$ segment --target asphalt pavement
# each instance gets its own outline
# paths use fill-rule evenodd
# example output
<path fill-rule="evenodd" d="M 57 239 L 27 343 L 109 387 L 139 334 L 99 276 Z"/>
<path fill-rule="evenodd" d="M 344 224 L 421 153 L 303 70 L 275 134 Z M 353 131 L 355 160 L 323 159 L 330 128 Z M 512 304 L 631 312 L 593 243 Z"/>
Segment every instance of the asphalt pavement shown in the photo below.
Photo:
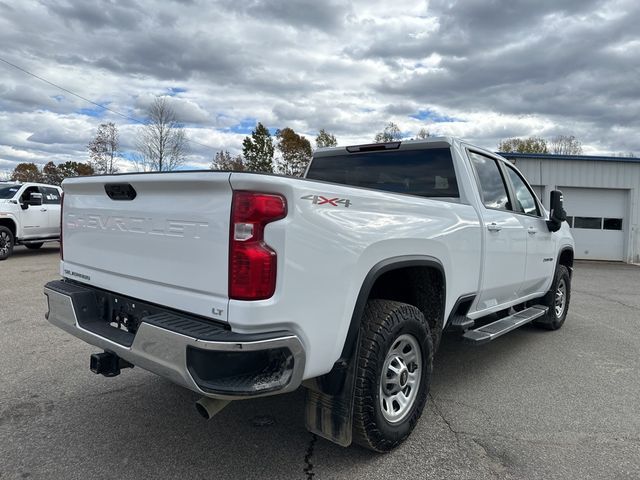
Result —
<path fill-rule="evenodd" d="M 92 374 L 88 369 L 89 355 L 98 350 L 45 322 L 46 301 L 41 288 L 47 281 L 58 278 L 58 248 L 54 242 L 35 252 L 18 246 L 13 257 L 0 263 L 0 480 L 9 479 L 309 479 L 417 479 L 540 479 L 640 479 L 640 267 L 607 263 L 576 263 L 569 315 L 563 329 L 552 333 L 526 326 L 482 347 L 467 346 L 455 336 L 446 335 L 437 356 L 430 398 L 422 418 L 409 440 L 388 455 L 375 454 L 356 447 L 342 448 L 310 435 L 304 428 L 304 392 L 233 403 L 211 421 L 202 420 L 194 406 L 197 395 L 138 368 L 111 379 Z"/>

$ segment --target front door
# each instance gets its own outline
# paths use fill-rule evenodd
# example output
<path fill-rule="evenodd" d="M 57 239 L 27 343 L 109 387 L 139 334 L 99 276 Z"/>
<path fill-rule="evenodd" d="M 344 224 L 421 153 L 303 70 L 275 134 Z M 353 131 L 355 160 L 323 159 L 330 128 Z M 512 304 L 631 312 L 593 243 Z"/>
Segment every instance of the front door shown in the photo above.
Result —
<path fill-rule="evenodd" d="M 49 219 L 47 211 L 47 206 L 43 204 L 40 206 L 29 206 L 25 209 L 20 209 L 18 214 L 20 218 L 20 222 L 22 226 L 22 234 L 21 239 L 32 239 L 46 237 L 49 229 Z M 25 201 L 29 200 L 32 193 L 40 193 L 39 188 L 35 186 L 30 186 L 23 191 L 19 198 L 19 203 L 22 207 Z"/>
<path fill-rule="evenodd" d="M 511 185 L 514 198 L 514 210 L 518 219 L 527 233 L 526 263 L 524 280 L 520 288 L 519 297 L 523 297 L 531 294 L 544 292 L 549 288 L 550 280 L 553 276 L 556 262 L 556 252 L 555 243 L 543 217 L 541 208 L 529 186 L 517 171 L 509 165 L 504 164 Z"/>

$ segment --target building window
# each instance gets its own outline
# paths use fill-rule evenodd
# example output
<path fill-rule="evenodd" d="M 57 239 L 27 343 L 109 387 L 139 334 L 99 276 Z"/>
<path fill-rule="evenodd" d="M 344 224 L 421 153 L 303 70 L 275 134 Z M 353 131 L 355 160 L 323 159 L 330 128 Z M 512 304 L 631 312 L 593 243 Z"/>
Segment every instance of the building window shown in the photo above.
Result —
<path fill-rule="evenodd" d="M 574 228 L 591 229 L 602 229 L 602 217 L 579 217 L 575 216 L 574 219 Z"/>
<path fill-rule="evenodd" d="M 606 230 L 622 230 L 622 219 L 618 218 L 604 218 L 603 225 L 603 229 Z"/>

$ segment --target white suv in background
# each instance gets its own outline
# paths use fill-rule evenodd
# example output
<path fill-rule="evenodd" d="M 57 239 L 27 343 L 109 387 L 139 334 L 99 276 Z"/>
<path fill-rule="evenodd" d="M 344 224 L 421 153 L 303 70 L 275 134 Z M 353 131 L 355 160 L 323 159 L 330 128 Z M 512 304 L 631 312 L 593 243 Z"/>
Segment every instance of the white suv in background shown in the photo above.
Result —
<path fill-rule="evenodd" d="M 0 183 L 0 260 L 4 260 L 10 256 L 15 244 L 22 244 L 31 249 L 38 249 L 47 241 L 60 241 L 60 222 L 62 189 L 58 186 L 34 183 Z"/>

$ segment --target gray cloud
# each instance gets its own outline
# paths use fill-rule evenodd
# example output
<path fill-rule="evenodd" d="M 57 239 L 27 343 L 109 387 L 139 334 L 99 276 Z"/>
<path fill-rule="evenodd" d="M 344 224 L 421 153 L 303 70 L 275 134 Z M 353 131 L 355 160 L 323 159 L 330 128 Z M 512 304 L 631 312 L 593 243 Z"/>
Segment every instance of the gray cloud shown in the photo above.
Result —
<path fill-rule="evenodd" d="M 142 118 L 153 96 L 171 94 L 171 105 L 194 139 L 213 148 L 193 146 L 189 164 L 206 165 L 217 148 L 238 152 L 247 126 L 257 119 L 275 129 L 289 126 L 312 138 L 321 127 L 335 133 L 341 143 L 368 142 L 389 120 L 398 123 L 403 131 L 413 134 L 423 127 L 435 133 L 458 135 L 492 149 L 507 136 L 576 134 L 590 152 L 640 151 L 640 140 L 635 133 L 640 125 L 640 36 L 637 32 L 640 4 L 632 0 L 500 1 L 463 0 L 399 1 L 260 1 L 107 1 L 94 4 L 78 0 L 31 2 L 0 2 L 0 56 L 94 101 L 135 118 Z M 133 148 L 140 125 L 118 117 L 0 63 L 0 170 L 21 161 L 86 161 L 86 144 L 101 121 L 114 121 L 119 125 L 124 150 Z M 414 115 L 426 111 L 438 113 L 420 120 Z M 452 120 L 440 123 L 438 116 Z"/>

